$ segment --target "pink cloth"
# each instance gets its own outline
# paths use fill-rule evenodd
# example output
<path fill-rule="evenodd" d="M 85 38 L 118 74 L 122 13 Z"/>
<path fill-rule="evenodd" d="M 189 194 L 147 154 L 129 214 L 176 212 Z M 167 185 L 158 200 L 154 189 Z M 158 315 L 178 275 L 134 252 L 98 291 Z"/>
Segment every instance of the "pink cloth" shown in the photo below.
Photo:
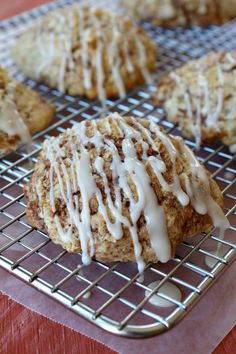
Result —
<path fill-rule="evenodd" d="M 205 354 L 212 353 L 213 350 L 235 325 L 236 313 L 236 283 L 235 279 L 236 261 L 230 267 L 217 281 L 187 316 L 173 329 L 161 335 L 151 338 L 139 340 L 118 337 L 110 334 L 98 328 L 47 296 L 15 277 L 5 270 L 0 267 L 0 291 L 30 309 L 44 316 L 62 324 L 84 335 L 104 344 L 117 352 L 126 354 L 139 353 L 156 353 L 160 354 L 173 353 L 189 354 L 190 347 L 193 354 Z"/>

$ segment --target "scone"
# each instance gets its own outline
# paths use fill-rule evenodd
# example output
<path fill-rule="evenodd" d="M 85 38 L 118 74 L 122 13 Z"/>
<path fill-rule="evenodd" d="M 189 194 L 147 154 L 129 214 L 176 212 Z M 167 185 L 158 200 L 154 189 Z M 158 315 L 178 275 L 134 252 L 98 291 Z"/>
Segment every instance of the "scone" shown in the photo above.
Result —
<path fill-rule="evenodd" d="M 224 144 L 229 145 L 232 152 L 236 152 L 236 51 L 229 53 L 211 53 L 197 60 L 189 62 L 181 68 L 164 77 L 158 84 L 158 91 L 154 98 L 155 103 L 165 109 L 166 113 L 167 119 L 181 126 L 185 135 L 189 137 L 194 137 L 199 148 L 201 142 L 212 142 L 218 139 L 222 141 Z"/>
<path fill-rule="evenodd" d="M 92 257 L 105 262 L 120 261 L 137 261 L 139 272 L 143 271 L 146 262 L 167 262 L 175 252 L 176 246 L 181 241 L 202 231 L 208 231 L 213 224 L 223 230 L 228 226 L 228 222 L 222 211 L 223 198 L 219 188 L 210 175 L 200 164 L 181 138 L 168 136 L 159 126 L 148 120 L 129 117 L 121 117 L 116 113 L 100 120 L 88 120 L 75 125 L 62 134 L 45 141 L 31 180 L 25 187 L 25 194 L 28 201 L 27 216 L 33 226 L 48 233 L 53 242 L 59 244 L 69 252 L 82 252 L 82 260 L 84 264 L 89 264 Z"/>
<path fill-rule="evenodd" d="M 10 77 L 4 68 L 0 68 L 0 156 L 16 149 L 19 143 L 27 143 L 31 141 L 31 136 L 37 132 L 46 128 L 50 123 L 54 114 L 55 109 L 53 105 L 47 103 L 42 99 L 38 93 L 18 82 L 14 78 Z"/>
<path fill-rule="evenodd" d="M 139 20 L 148 21 L 157 26 L 167 27 L 186 26 L 198 25 L 203 26 L 207 26 L 213 24 L 223 24 L 236 16 L 236 1 L 234 0 L 177 0 L 121 0 L 126 10 L 130 16 Z"/>
<path fill-rule="evenodd" d="M 126 91 L 138 84 L 151 81 L 150 72 L 155 69 L 156 61 L 156 46 L 143 29 L 136 26 L 126 17 L 95 8 L 82 8 L 77 5 L 73 5 L 52 12 L 42 18 L 39 23 L 19 37 L 11 50 L 15 61 L 26 75 L 31 78 L 42 81 L 62 92 L 67 92 L 71 95 L 84 95 L 91 99 L 98 98 L 104 102 L 105 98 L 117 96 L 125 97 Z"/>

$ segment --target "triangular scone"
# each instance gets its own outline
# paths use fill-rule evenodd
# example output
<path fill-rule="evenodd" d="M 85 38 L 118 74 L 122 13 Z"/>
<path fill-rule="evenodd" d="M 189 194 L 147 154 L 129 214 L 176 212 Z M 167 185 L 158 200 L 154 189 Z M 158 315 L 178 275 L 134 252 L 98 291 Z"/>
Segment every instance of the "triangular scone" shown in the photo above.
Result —
<path fill-rule="evenodd" d="M 151 81 L 150 72 L 155 69 L 156 59 L 156 46 L 143 29 L 139 28 L 126 17 L 100 9 L 88 8 L 82 8 L 77 5 L 73 5 L 51 12 L 40 20 L 33 28 L 29 28 L 25 33 L 18 38 L 12 49 L 12 54 L 17 64 L 27 76 L 44 82 L 50 86 L 58 89 L 62 92 L 67 92 L 72 95 L 84 95 L 91 99 L 98 98 L 103 101 L 107 97 L 119 96 L 124 97 L 127 90 L 138 84 Z"/>
<path fill-rule="evenodd" d="M 185 135 L 195 137 L 197 145 L 200 146 L 201 142 L 210 142 L 218 139 L 227 145 L 230 145 L 232 152 L 236 152 L 236 52 L 227 53 L 211 53 L 197 60 L 189 62 L 181 68 L 164 77 L 158 84 L 158 91 L 154 98 L 155 103 L 163 107 L 166 112 L 167 119 L 181 126 Z"/>
<path fill-rule="evenodd" d="M 168 27 L 185 26 L 195 26 L 193 25 L 208 26 L 214 24 L 223 24 L 236 16 L 236 4 L 235 0 L 191 0 L 131 0 L 122 0 L 122 3 L 130 16 L 137 19 L 150 22 L 156 26 Z"/>
<path fill-rule="evenodd" d="M 175 252 L 176 245 L 186 238 L 196 235 L 201 231 L 208 231 L 213 224 L 223 230 L 229 225 L 222 211 L 223 199 L 220 190 L 209 174 L 200 164 L 181 138 L 168 136 L 159 126 L 149 120 L 115 115 L 99 120 L 83 121 L 59 136 L 45 141 L 31 180 L 25 187 L 25 194 L 28 201 L 27 215 L 33 226 L 48 233 L 53 242 L 59 244 L 69 252 L 82 252 L 82 262 L 89 264 L 91 257 L 107 262 L 116 261 L 137 261 L 139 270 L 143 271 L 145 262 L 167 262 Z"/>
<path fill-rule="evenodd" d="M 30 142 L 31 136 L 37 132 L 46 128 L 50 123 L 54 114 L 55 110 L 54 106 L 44 101 L 38 93 L 27 87 L 23 84 L 18 82 L 7 74 L 6 70 L 0 68 L 0 155 L 8 153 L 16 149 L 19 143 L 25 143 Z"/>

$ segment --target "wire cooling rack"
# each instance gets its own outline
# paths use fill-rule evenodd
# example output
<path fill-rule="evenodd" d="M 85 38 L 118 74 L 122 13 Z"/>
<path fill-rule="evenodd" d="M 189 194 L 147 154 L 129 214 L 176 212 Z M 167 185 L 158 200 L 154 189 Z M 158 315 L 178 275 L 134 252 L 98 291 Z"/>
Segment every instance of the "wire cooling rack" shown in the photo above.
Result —
<path fill-rule="evenodd" d="M 235 191 L 236 163 L 227 147 L 217 144 L 202 147 L 196 154 L 212 174 L 220 186 L 224 195 L 226 213 L 232 226 L 226 233 L 225 239 L 221 240 L 215 230 L 208 234 L 202 234 L 180 245 L 177 250 L 176 256 L 166 264 L 147 265 L 143 282 L 141 282 L 134 263 L 125 264 L 121 263 L 106 264 L 93 260 L 91 266 L 80 268 L 81 256 L 68 254 L 58 246 L 51 243 L 46 234 L 32 228 L 25 215 L 26 202 L 23 193 L 23 186 L 29 180 L 42 141 L 52 135 L 57 135 L 75 123 L 84 119 L 97 118 L 100 114 L 100 105 L 98 101 L 89 101 L 83 98 L 60 94 L 57 90 L 53 90 L 44 85 L 25 78 L 17 69 L 10 58 L 9 49 L 16 36 L 34 20 L 43 14 L 59 6 L 70 2 L 60 1 L 47 5 L 0 23 L 0 64 L 5 67 L 20 80 L 38 91 L 48 100 L 56 104 L 57 114 L 50 127 L 35 135 L 31 151 L 27 151 L 22 147 L 0 160 L 0 265 L 11 272 L 95 324 L 114 334 L 135 337 L 142 337 L 154 335 L 167 330 L 177 323 L 202 296 L 209 287 L 234 259 L 236 254 L 236 236 Z M 225 50 L 236 49 L 236 22 L 232 22 L 222 27 L 165 30 L 152 27 L 148 24 L 142 24 L 159 46 L 157 79 L 166 72 L 181 65 L 190 59 L 196 58 L 212 50 Z M 144 86 L 131 91 L 126 99 L 107 100 L 108 111 L 148 118 L 157 122 L 173 134 L 181 134 L 180 130 L 166 120 L 162 110 L 154 106 L 149 99 L 154 86 Z M 169 301 L 173 307 L 163 308 L 153 306 L 148 300 L 158 287 L 151 291 L 147 285 L 156 280 L 160 281 L 159 287 L 168 280 L 179 287 L 182 293 L 182 301 L 177 301 L 164 295 L 159 291 L 158 296 Z M 222 246 L 220 257 L 213 254 L 219 242 Z M 209 256 L 213 263 L 210 269 L 205 263 L 205 256 Z M 190 139 L 184 141 L 194 150 L 195 144 Z"/>

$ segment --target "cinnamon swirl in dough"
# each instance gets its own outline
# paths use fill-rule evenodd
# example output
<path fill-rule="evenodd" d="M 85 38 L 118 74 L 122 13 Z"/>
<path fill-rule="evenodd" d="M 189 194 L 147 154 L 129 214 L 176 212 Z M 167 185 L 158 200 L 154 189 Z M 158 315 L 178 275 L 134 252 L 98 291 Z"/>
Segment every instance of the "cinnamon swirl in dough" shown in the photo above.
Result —
<path fill-rule="evenodd" d="M 54 106 L 45 102 L 38 93 L 18 82 L 14 78 L 10 77 L 4 68 L 0 68 L 0 155 L 8 153 L 16 149 L 19 143 L 26 143 L 30 141 L 32 135 L 39 131 L 44 129 L 49 125 L 55 110 Z"/>
<path fill-rule="evenodd" d="M 121 96 L 125 97 L 126 91 L 138 84 L 151 81 L 150 72 L 155 69 L 156 61 L 156 46 L 143 29 L 136 26 L 127 18 L 101 9 L 91 8 L 82 8 L 77 5 L 73 5 L 51 12 L 42 18 L 39 23 L 18 38 L 12 49 L 13 57 L 21 69 L 27 76 L 44 82 L 50 86 L 62 92 L 67 92 L 72 95 L 84 95 L 91 99 L 98 98 L 102 101 L 107 97 Z"/>
<path fill-rule="evenodd" d="M 69 252 L 82 252 L 82 260 L 84 264 L 89 264 L 92 256 L 101 261 L 137 261 L 139 271 L 143 271 L 146 262 L 167 262 L 175 252 L 176 245 L 184 239 L 195 235 L 201 231 L 208 231 L 213 224 L 223 230 L 228 226 L 228 222 L 222 211 L 223 198 L 219 188 L 210 175 L 200 164 L 181 138 L 168 136 L 159 126 L 148 120 L 129 117 L 121 117 L 117 113 L 100 120 L 88 120 L 75 125 L 62 134 L 45 141 L 31 180 L 25 187 L 25 194 L 28 201 L 27 215 L 33 226 L 48 233 L 53 242 L 59 244 Z"/>
<path fill-rule="evenodd" d="M 123 0 L 121 1 L 131 17 L 141 20 L 150 22 L 156 26 L 169 27 L 198 25 L 203 26 L 222 24 L 227 22 L 236 16 L 236 4 L 235 0 L 177 0 Z"/>
<path fill-rule="evenodd" d="M 236 152 L 236 52 L 226 53 L 211 53 L 206 56 L 194 61 L 191 61 L 179 69 L 171 73 L 165 77 L 159 82 L 157 95 L 154 98 L 156 104 L 161 106 L 166 110 L 167 119 L 181 126 L 185 135 L 195 138 L 198 148 L 202 142 L 211 142 L 219 139 L 225 144 L 230 146 L 231 152 Z"/>

